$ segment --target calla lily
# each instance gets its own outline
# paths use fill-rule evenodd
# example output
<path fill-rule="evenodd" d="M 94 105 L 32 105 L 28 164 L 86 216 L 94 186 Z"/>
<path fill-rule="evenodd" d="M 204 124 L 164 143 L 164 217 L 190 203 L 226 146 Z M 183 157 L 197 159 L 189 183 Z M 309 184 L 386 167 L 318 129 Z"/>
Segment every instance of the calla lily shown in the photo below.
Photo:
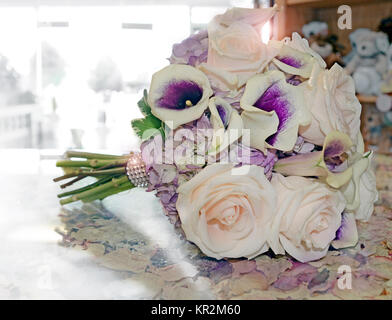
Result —
<path fill-rule="evenodd" d="M 282 47 L 278 54 L 273 60 L 274 64 L 281 70 L 287 73 L 294 75 L 298 75 L 304 78 L 309 78 L 312 72 L 314 63 L 315 63 L 314 58 L 309 55 L 310 54 L 300 52 L 300 51 L 293 49 L 286 45 L 282 45 Z"/>
<path fill-rule="evenodd" d="M 276 171 L 285 175 L 308 176 L 317 176 L 325 179 L 327 184 L 335 188 L 339 188 L 349 182 L 353 174 L 353 169 L 352 164 L 358 160 L 359 154 L 351 152 L 352 142 L 348 135 L 337 131 L 331 131 L 326 137 L 324 141 L 324 145 L 322 150 L 305 154 L 300 154 L 286 158 L 277 161 L 274 168 Z"/>
<path fill-rule="evenodd" d="M 155 73 L 152 78 L 148 98 L 148 102 L 151 108 L 151 112 L 158 118 L 165 122 L 172 130 L 183 124 L 200 118 L 203 113 L 208 106 L 209 97 L 213 94 L 208 79 L 204 73 L 197 69 L 188 65 L 172 64 Z"/>
<path fill-rule="evenodd" d="M 332 246 L 336 249 L 346 248 L 348 247 L 352 247 L 356 245 L 358 241 L 358 234 L 357 227 L 354 214 L 352 213 L 344 212 L 342 215 L 342 220 L 340 228 L 336 231 L 336 239 L 332 242 Z"/>
<path fill-rule="evenodd" d="M 273 61 L 276 66 L 283 71 L 289 74 L 301 76 L 301 77 L 306 79 L 310 78 L 314 68 L 320 69 L 318 68 L 325 69 L 327 65 L 320 55 L 310 48 L 307 40 L 302 38 L 298 33 L 294 32 L 292 35 L 291 39 L 288 37 L 280 41 L 272 40 L 269 42 L 269 46 L 277 51 L 277 55 Z"/>
<path fill-rule="evenodd" d="M 311 122 L 310 114 L 305 106 L 302 89 L 294 86 L 287 83 L 284 73 L 274 70 L 263 74 L 259 74 L 249 79 L 246 85 L 245 90 L 240 102 L 240 106 L 244 110 L 241 115 L 245 129 L 250 129 L 250 145 L 264 152 L 267 147 L 284 151 L 288 151 L 292 150 L 297 139 L 299 126 L 306 125 Z"/>
<path fill-rule="evenodd" d="M 214 131 L 214 135 L 212 140 L 211 149 L 208 154 L 215 154 L 225 149 L 230 145 L 241 137 L 242 133 L 243 125 L 241 117 L 236 110 L 235 111 L 227 101 L 220 97 L 214 97 L 210 99 L 209 105 L 209 109 L 211 113 L 211 117 L 210 120 L 212 124 Z"/>

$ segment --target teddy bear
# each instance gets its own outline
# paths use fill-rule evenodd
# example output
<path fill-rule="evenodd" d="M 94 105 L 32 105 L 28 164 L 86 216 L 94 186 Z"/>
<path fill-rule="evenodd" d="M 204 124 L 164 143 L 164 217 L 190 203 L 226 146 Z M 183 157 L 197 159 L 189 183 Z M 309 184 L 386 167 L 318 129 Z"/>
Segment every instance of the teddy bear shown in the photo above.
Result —
<path fill-rule="evenodd" d="M 381 83 L 387 69 L 387 59 L 386 55 L 389 45 L 388 37 L 385 33 L 372 31 L 369 29 L 362 28 L 353 32 L 350 36 L 350 40 L 353 48 L 353 52 L 349 61 L 346 66 L 346 71 L 353 76 L 357 93 L 368 95 L 379 95 Z"/>
<path fill-rule="evenodd" d="M 336 62 L 344 66 L 341 53 L 343 46 L 338 43 L 338 39 L 336 35 L 329 35 L 327 23 L 318 21 L 313 21 L 302 26 L 302 32 L 304 36 L 308 39 L 310 47 L 316 52 L 324 59 L 326 63 L 328 68 L 329 68 Z"/>

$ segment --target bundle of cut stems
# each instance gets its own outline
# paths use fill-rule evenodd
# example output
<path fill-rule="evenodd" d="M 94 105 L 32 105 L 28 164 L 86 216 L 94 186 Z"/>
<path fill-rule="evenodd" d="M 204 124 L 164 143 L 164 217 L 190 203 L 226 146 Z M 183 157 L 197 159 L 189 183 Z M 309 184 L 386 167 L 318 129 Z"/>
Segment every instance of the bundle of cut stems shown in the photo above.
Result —
<path fill-rule="evenodd" d="M 60 204 L 64 205 L 75 201 L 90 202 L 103 199 L 108 196 L 133 188 L 134 186 L 129 180 L 126 174 L 126 169 L 127 162 L 132 154 L 122 155 L 123 156 L 74 151 L 67 151 L 64 159 L 57 161 L 56 166 L 63 168 L 64 174 L 54 179 L 55 182 L 66 180 L 69 181 L 59 186 L 64 189 L 87 177 L 92 177 L 96 178 L 95 182 L 91 183 L 86 186 L 58 194 L 60 199 Z"/>

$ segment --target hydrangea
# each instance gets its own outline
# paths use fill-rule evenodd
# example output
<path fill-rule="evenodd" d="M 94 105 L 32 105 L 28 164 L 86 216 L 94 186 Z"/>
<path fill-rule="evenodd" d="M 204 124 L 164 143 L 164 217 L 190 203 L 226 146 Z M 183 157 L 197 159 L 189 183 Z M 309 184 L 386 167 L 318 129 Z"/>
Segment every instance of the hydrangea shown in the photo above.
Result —
<path fill-rule="evenodd" d="M 172 50 L 172 54 L 169 60 L 171 64 L 185 64 L 190 65 L 194 67 L 202 63 L 207 61 L 208 53 L 208 34 L 207 30 L 204 30 L 192 35 L 186 39 L 181 42 L 174 45 Z"/>

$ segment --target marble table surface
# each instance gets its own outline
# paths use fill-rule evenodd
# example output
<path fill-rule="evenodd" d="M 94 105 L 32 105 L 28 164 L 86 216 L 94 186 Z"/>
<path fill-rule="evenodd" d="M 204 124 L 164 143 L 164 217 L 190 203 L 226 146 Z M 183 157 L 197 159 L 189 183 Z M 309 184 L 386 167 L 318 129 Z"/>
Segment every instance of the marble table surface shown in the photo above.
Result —
<path fill-rule="evenodd" d="M 152 201 L 147 210 L 142 202 L 150 197 L 142 189 L 135 189 L 102 202 L 85 205 L 77 204 L 62 208 L 55 197 L 59 187 L 50 180 L 59 173 L 49 152 L 33 150 L 0 150 L 0 157 L 3 161 L 0 170 L 0 291 L 0 299 L 392 299 L 392 157 L 378 156 L 376 162 L 377 185 L 380 192 L 380 199 L 369 223 L 358 223 L 360 238 L 357 247 L 336 251 L 330 251 L 326 257 L 316 262 L 301 264 L 288 257 L 274 257 L 270 253 L 251 260 L 235 259 L 217 261 L 205 256 L 192 244 L 184 240 L 163 215 L 157 203 Z M 338 267 L 347 264 L 352 270 L 352 289 L 341 290 L 337 285 Z M 118 210 L 125 206 L 128 210 Z"/>

